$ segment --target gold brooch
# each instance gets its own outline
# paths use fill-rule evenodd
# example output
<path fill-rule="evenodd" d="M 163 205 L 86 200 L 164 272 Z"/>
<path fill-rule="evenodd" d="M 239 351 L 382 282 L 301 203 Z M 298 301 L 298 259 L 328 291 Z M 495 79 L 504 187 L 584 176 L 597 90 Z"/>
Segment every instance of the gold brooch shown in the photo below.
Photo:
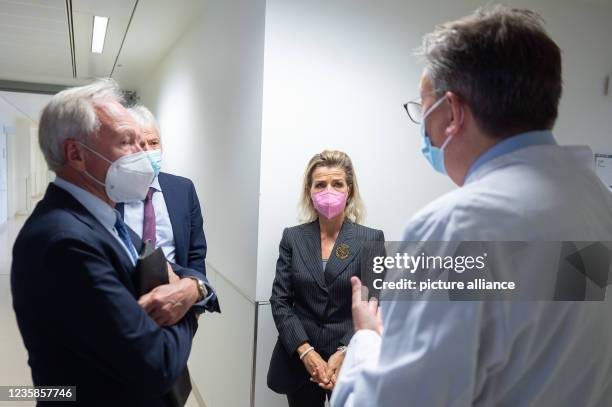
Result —
<path fill-rule="evenodd" d="M 339 245 L 336 250 L 336 256 L 340 259 L 344 260 L 348 258 L 350 253 L 350 249 L 348 245 L 343 243 L 344 244 Z"/>

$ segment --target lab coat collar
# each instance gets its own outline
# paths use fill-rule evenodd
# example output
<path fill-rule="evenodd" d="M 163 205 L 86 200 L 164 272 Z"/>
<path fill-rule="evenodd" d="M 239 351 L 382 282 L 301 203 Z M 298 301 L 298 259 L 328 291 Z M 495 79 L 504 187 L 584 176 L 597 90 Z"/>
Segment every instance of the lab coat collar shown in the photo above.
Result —
<path fill-rule="evenodd" d="M 488 174 L 498 169 L 512 165 L 523 163 L 535 166 L 545 166 L 550 164 L 547 161 L 552 157 L 548 154 L 554 153 L 556 157 L 562 156 L 562 159 L 569 165 L 588 168 L 594 171 L 593 151 L 587 146 L 570 146 L 548 145 L 532 145 L 497 157 L 486 162 L 473 172 L 466 180 L 464 187 L 481 179 Z"/>
<path fill-rule="evenodd" d="M 496 158 L 513 152 L 520 149 L 538 145 L 557 145 L 552 133 L 550 130 L 539 130 L 535 131 L 531 131 L 518 134 L 505 139 L 499 142 L 484 153 L 474 162 L 468 171 L 465 183 L 469 183 L 471 176 L 481 167 L 488 162 Z"/>

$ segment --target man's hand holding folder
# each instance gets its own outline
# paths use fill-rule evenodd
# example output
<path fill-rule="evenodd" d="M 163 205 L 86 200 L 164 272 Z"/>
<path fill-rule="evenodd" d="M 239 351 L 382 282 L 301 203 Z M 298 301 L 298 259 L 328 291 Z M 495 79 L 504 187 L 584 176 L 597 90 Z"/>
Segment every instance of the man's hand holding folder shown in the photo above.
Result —
<path fill-rule="evenodd" d="M 142 250 L 132 276 L 139 298 L 138 302 L 152 319 L 161 327 L 173 325 L 182 319 L 199 297 L 199 292 L 195 281 L 188 278 L 182 279 L 176 275 L 167 261 L 161 248 L 155 249 L 148 240 L 143 243 Z M 165 396 L 169 406 L 176 407 L 181 407 L 185 405 L 191 391 L 191 382 L 188 369 L 185 367 L 170 390 Z"/>
<path fill-rule="evenodd" d="M 173 325 L 180 321 L 198 299 L 200 295 L 197 286 L 197 282 L 189 278 L 182 279 L 174 273 L 170 265 L 166 260 L 161 248 L 154 249 L 145 242 L 134 273 L 134 280 L 140 296 L 138 302 L 152 319 L 160 326 L 168 326 Z"/>

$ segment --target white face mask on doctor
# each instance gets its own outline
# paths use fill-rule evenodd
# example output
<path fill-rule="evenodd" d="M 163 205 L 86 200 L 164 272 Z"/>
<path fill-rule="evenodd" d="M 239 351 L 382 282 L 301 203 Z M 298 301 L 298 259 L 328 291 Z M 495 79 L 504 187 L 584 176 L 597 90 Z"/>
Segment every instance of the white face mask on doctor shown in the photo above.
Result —
<path fill-rule="evenodd" d="M 86 145 L 80 142 L 78 143 L 105 161 L 111 164 L 107 171 L 104 183 L 98 180 L 87 171 L 84 172 L 88 177 L 100 185 L 104 186 L 106 193 L 111 200 L 117 203 L 121 203 L 144 200 L 155 174 L 149 158 L 146 152 L 139 152 L 123 156 L 114 161 L 108 159 L 98 152 Z"/>

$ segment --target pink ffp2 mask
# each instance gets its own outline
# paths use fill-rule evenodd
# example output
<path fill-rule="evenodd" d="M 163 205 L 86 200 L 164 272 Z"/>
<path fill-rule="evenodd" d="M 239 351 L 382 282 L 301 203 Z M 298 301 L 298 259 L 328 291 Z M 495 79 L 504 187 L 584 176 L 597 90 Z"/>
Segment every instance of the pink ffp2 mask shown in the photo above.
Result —
<path fill-rule="evenodd" d="M 311 196 L 314 206 L 318 213 L 328 219 L 332 219 L 341 213 L 345 208 L 348 195 L 347 192 L 342 192 L 331 190 L 325 190 L 318 192 L 311 192 Z"/>

